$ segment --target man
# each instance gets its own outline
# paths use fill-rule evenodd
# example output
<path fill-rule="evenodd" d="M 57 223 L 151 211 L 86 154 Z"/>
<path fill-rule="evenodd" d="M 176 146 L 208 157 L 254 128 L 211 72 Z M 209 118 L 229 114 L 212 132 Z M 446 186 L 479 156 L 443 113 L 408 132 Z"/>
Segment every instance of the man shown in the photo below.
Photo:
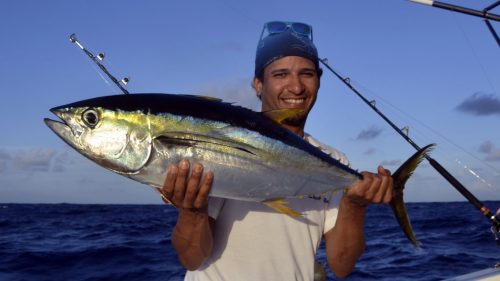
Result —
<path fill-rule="evenodd" d="M 304 217 L 297 219 L 271 210 L 259 203 L 208 197 L 215 176 L 211 171 L 203 172 L 202 163 L 195 163 L 191 170 L 188 161 L 181 161 L 178 166 L 170 166 L 163 190 L 164 194 L 179 210 L 179 217 L 172 235 L 172 243 L 178 254 L 180 262 L 188 269 L 185 280 L 313 280 L 315 252 L 324 238 L 328 263 L 336 276 L 343 277 L 350 273 L 364 249 L 364 220 L 366 206 L 371 203 L 387 203 L 392 199 L 393 187 L 389 171 L 380 166 L 376 174 L 363 172 L 363 179 L 355 184 L 344 194 L 330 194 L 325 198 L 314 197 L 301 199 L 289 198 L 291 208 L 301 212 Z M 262 113 L 277 109 L 299 109 L 303 112 L 287 120 L 281 125 L 345 164 L 349 164 L 343 154 L 320 143 L 304 132 L 307 117 L 316 100 L 322 71 L 319 67 L 317 51 L 312 41 L 312 31 L 309 25 L 298 23 L 270 22 L 263 27 L 268 35 L 260 39 L 257 49 L 255 75 L 253 83 L 257 96 L 262 100 Z"/>

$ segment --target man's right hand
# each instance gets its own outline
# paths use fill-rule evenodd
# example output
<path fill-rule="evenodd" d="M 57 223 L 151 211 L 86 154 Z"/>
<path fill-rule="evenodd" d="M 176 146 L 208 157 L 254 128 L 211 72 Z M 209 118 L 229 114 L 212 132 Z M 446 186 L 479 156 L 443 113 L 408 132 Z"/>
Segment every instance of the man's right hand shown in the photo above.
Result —
<path fill-rule="evenodd" d="M 189 211 L 206 212 L 207 210 L 208 197 L 214 178 L 213 172 L 210 171 L 203 173 L 203 165 L 199 163 L 194 163 L 191 174 L 190 173 L 190 164 L 188 160 L 183 160 L 177 165 L 170 165 L 162 190 L 162 192 L 166 199 L 182 211 Z"/>
<path fill-rule="evenodd" d="M 200 267 L 203 262 L 209 257 L 212 251 L 213 243 L 213 238 L 212 231 L 215 221 L 208 216 L 208 197 L 214 178 L 213 172 L 210 171 L 203 173 L 203 166 L 199 163 L 195 163 L 190 174 L 190 163 L 186 160 L 182 160 L 179 164 L 170 166 L 167 175 L 162 191 L 164 197 L 179 209 L 179 214 L 177 222 L 171 236 L 172 244 L 178 255 L 179 260 L 184 267 L 189 270 L 194 270 Z"/>

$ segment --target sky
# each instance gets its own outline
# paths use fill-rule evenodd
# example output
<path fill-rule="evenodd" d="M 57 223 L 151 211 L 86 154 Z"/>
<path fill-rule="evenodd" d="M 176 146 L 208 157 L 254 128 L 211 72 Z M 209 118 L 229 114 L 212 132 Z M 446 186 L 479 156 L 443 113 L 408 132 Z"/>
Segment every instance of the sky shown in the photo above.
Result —
<path fill-rule="evenodd" d="M 275 20 L 307 22 L 313 26 L 314 41 L 322 58 L 327 58 L 331 66 L 346 78 L 400 128 L 408 126 L 408 135 L 419 145 L 438 144 L 431 155 L 480 200 L 500 200 L 500 48 L 481 19 L 409 2 L 405 0 L 264 1 L 196 0 L 174 1 L 54 1 L 19 0 L 0 2 L 0 94 L 2 98 L 0 120 L 0 203 L 161 203 L 159 196 L 146 186 L 122 177 L 99 167 L 74 151 L 46 127 L 43 121 L 45 117 L 53 118 L 49 108 L 89 98 L 121 93 L 116 87 L 105 81 L 95 65 L 79 48 L 68 40 L 70 34 L 75 33 L 80 42 L 92 53 L 105 52 L 104 65 L 117 77 L 131 76 L 127 89 L 132 93 L 172 93 L 214 96 L 257 110 L 260 104 L 251 87 L 256 47 L 264 22 Z M 321 141 L 344 152 L 355 169 L 373 171 L 380 164 L 393 171 L 414 152 L 413 148 L 331 73 L 324 71 L 317 103 L 306 125 L 306 131 Z M 408 182 L 404 199 L 409 202 L 460 201 L 466 200 L 428 164 L 423 163 Z M 495 1 L 454 0 L 449 3 L 482 10 Z M 492 23 L 500 34 L 500 24 Z M 500 14 L 499 7 L 491 12 Z"/>

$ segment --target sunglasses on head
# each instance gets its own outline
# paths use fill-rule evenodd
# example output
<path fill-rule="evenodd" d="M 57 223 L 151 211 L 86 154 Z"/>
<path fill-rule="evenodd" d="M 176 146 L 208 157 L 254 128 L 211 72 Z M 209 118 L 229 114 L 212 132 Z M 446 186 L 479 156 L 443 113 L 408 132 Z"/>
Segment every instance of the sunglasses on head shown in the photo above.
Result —
<path fill-rule="evenodd" d="M 265 23 L 261 35 L 260 40 L 262 40 L 266 31 L 267 31 L 267 36 L 274 34 L 278 34 L 284 32 L 289 29 L 290 29 L 295 33 L 301 36 L 306 37 L 313 41 L 312 34 L 312 27 L 306 23 L 294 22 L 272 21 L 272 22 Z"/>

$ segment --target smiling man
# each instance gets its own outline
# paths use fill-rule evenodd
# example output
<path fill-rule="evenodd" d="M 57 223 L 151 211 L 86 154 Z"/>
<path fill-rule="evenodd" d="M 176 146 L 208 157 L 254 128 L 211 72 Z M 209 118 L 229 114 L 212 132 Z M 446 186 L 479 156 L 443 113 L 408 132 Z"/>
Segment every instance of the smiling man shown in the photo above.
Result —
<path fill-rule="evenodd" d="M 303 131 L 308 114 L 316 100 L 317 90 L 319 87 L 319 79 L 317 69 L 311 61 L 299 56 L 288 56 L 277 60 L 266 67 L 261 78 L 254 77 L 254 87 L 262 101 L 262 112 L 266 113 L 278 109 L 297 109 L 304 110 L 292 118 L 287 119 L 283 122 L 283 126 L 301 136 L 305 135 Z"/>
<path fill-rule="evenodd" d="M 191 170 L 188 161 L 182 161 L 179 165 L 170 167 L 163 189 L 164 195 L 179 208 L 179 217 L 172 235 L 172 242 L 181 262 L 188 270 L 185 280 L 314 280 L 315 254 L 323 238 L 325 242 L 328 264 L 336 276 L 344 277 L 352 271 L 357 260 L 364 250 L 364 220 L 366 206 L 371 203 L 388 203 L 392 199 L 393 189 L 392 179 L 388 171 L 379 166 L 377 173 L 363 172 L 363 180 L 356 183 L 344 194 L 329 194 L 323 197 L 297 198 L 288 199 L 291 208 L 304 214 L 301 218 L 295 218 L 275 212 L 257 202 L 248 202 L 208 197 L 215 175 L 211 172 L 203 172 L 202 163 L 195 163 Z M 321 143 L 304 132 L 307 117 L 316 102 L 322 71 L 319 67 L 317 51 L 312 41 L 312 28 L 304 23 L 271 22 L 265 24 L 257 49 L 253 85 L 262 103 L 262 113 L 268 114 L 274 111 L 290 109 L 298 113 L 282 122 L 283 126 L 343 163 L 348 164 L 346 157 L 340 152 Z"/>

